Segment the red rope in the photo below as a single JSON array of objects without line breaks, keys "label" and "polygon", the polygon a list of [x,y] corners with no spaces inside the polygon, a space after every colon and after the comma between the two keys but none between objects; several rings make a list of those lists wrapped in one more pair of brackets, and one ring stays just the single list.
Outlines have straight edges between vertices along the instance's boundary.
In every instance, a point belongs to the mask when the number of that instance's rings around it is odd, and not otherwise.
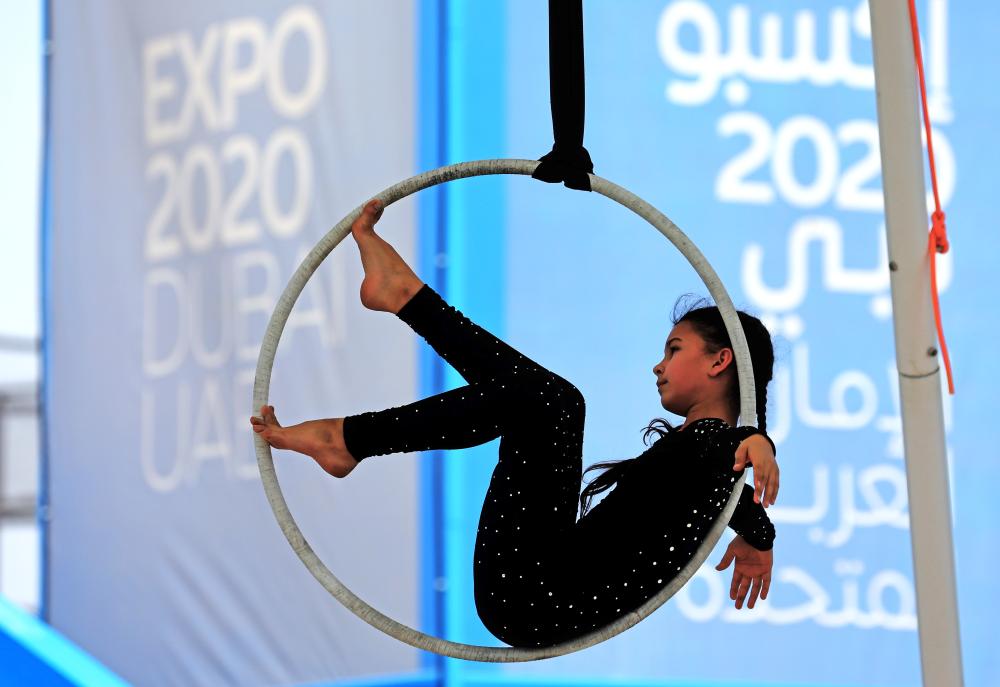
[{"label": "red rope", "polygon": [[951,365],[941,320],[936,274],[936,253],[946,253],[949,249],[945,219],[945,214],[941,208],[933,149],[931,123],[928,108],[921,45],[915,5],[915,0],[909,0],[909,10],[917,70],[919,79],[923,116],[925,126],[931,179],[936,209],[932,215],[932,225],[928,239],[928,252],[930,267],[932,298],[938,337],[947,374],[950,395],[955,393]]}]

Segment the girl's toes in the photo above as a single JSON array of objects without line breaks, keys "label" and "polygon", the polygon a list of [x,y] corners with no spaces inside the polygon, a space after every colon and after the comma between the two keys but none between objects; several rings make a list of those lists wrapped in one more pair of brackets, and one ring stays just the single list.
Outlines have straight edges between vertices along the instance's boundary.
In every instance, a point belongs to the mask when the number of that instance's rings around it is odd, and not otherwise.
[{"label": "girl's toes", "polygon": [[266,406],[262,406],[261,411],[263,422],[268,425],[280,426],[280,424],[277,420],[276,416],[274,412],[274,407],[267,404]]},{"label": "girl's toes", "polygon": [[352,228],[358,230],[362,233],[366,234],[374,231],[374,226],[380,218],[384,209],[380,202],[376,199],[371,201],[364,206],[362,212],[356,220]]}]

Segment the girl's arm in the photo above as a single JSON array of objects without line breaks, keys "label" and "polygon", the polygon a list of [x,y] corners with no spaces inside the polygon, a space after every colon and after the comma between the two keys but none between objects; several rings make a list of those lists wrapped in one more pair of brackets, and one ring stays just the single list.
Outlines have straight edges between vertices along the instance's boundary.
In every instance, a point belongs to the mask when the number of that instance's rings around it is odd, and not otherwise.
[{"label": "girl's arm", "polygon": [[735,453],[735,463],[732,470],[740,471],[748,465],[753,466],[754,501],[761,504],[766,508],[774,503],[778,492],[780,471],[776,462],[774,444],[766,434],[758,433],[747,436],[738,446]]},{"label": "girl's arm", "polygon": [[767,551],[772,549],[776,534],[775,529],[762,506],[754,501],[754,489],[745,483],[738,504],[728,525],[749,544],[759,551]]},{"label": "girl's arm", "polygon": [[[733,461],[737,451],[743,441],[755,434],[762,434],[758,429],[750,427],[733,428],[721,423],[717,425],[710,425],[704,428],[709,434],[709,442],[713,459],[712,479],[716,489],[727,497],[731,493],[734,478],[738,479],[741,473],[745,468],[739,465],[734,470]],[[755,488],[745,482],[736,508],[728,525],[749,544],[758,550],[763,551],[771,550],[776,535],[775,530],[762,504],[755,501]]]}]

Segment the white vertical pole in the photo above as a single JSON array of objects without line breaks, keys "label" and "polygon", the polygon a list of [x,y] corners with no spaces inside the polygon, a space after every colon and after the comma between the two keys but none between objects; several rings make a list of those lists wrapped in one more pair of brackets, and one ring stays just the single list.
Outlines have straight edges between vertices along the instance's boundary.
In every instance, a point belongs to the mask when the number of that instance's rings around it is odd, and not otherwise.
[{"label": "white vertical pole", "polygon": [[894,329],[910,509],[910,523],[923,680],[924,687],[960,687],[963,683],[959,634],[941,384],[931,292],[927,248],[929,225],[924,184],[917,77],[907,0],[869,0],[870,9],[892,297]]}]

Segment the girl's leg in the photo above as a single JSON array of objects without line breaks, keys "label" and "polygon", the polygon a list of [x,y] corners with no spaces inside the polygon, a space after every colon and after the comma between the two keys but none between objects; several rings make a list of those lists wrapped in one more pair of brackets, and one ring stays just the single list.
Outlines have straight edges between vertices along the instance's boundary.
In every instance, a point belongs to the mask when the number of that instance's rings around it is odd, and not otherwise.
[{"label": "girl's leg", "polygon": [[548,645],[579,632],[578,621],[568,610],[576,602],[575,579],[582,571],[574,571],[562,551],[576,522],[581,477],[585,408],[584,398],[576,388],[553,375],[544,386],[547,391],[519,408],[519,422],[512,422],[500,441],[499,458],[481,511],[473,564],[476,608],[485,626],[498,638],[517,647]]},{"label": "girl's leg", "polygon": [[471,384],[409,405],[345,418],[344,439],[354,457],[401,451],[468,447],[500,437],[499,458],[481,510],[474,559],[475,598],[479,614],[489,630],[508,643],[529,647],[552,642],[554,637],[579,631],[572,626],[560,627],[553,617],[569,618],[566,606],[573,603],[572,572],[564,567],[559,547],[576,522],[581,475],[585,406],[583,395],[566,380],[539,365],[470,321],[425,284],[397,313]]},{"label": "girl's leg", "polygon": [[[343,418],[309,421],[290,427],[281,427],[269,406],[261,409],[262,418],[251,417],[254,431],[276,448],[285,448],[310,455],[329,473],[339,477],[346,476],[363,456],[405,450],[409,444],[399,440],[409,436],[413,446],[428,448],[456,448],[483,443],[503,431],[505,414],[500,409],[508,402],[498,398],[547,375],[557,382],[568,384],[467,319],[418,278],[389,244],[372,230],[381,210],[373,200],[351,227],[357,241],[366,275],[361,288],[361,301],[367,308],[395,313],[428,341],[442,357],[455,367],[483,397],[484,407],[463,409],[448,401],[452,398],[467,400],[461,393],[424,400],[436,403],[436,411],[442,420],[449,415],[462,421],[464,432],[451,427],[451,432],[442,432],[443,422],[417,422],[421,404]],[[483,384],[492,384],[495,390],[491,393],[478,387]],[[479,440],[480,433],[489,438]]]},{"label": "girl's leg", "polygon": [[459,310],[449,304],[426,283],[417,292],[398,312],[397,316],[428,342],[438,354],[457,370],[469,383],[494,382],[501,378],[532,374],[552,374],[542,367],[464,316]]},{"label": "girl's leg", "polygon": [[344,441],[351,455],[358,461],[370,456],[427,450],[468,448],[494,440],[500,435],[504,417],[511,395],[506,392],[505,385],[468,385],[402,406],[344,417]]},{"label": "girl's leg", "polygon": [[510,411],[560,385],[565,386],[569,383],[545,369],[464,316],[426,283],[396,314],[427,341],[441,357],[451,364],[470,384],[405,406],[344,417],[344,440],[351,455],[358,461],[368,456],[399,452],[464,448],[488,442],[503,434],[512,416]]},{"label": "girl's leg", "polygon": [[399,408],[282,428],[269,410],[264,419],[250,418],[255,430],[270,442],[289,442],[287,447],[313,456],[333,474],[344,477],[356,463],[353,451],[360,457],[382,452],[477,445],[501,435],[499,459],[481,511],[474,564],[476,604],[483,622],[498,637],[515,645],[530,646],[551,642],[559,633],[574,631],[545,621],[552,609],[566,608],[572,597],[572,578],[561,564],[559,546],[575,523],[582,466],[582,444],[585,408],[583,396],[572,384],[532,361],[467,319],[419,280],[392,249],[372,229],[380,210],[371,202],[351,229],[359,245],[366,274],[361,295],[365,307],[397,313],[469,382],[468,386]]}]

